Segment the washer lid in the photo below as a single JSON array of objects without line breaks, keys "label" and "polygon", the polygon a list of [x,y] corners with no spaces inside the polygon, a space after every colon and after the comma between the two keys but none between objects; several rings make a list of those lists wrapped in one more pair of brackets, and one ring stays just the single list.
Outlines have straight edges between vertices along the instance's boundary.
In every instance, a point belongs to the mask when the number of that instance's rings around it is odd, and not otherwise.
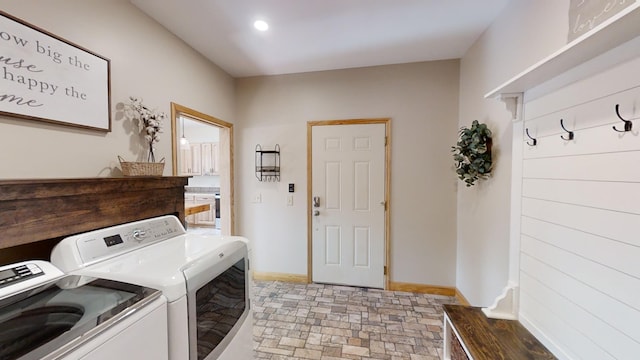
[{"label": "washer lid", "polygon": [[85,341],[77,339],[88,332],[100,331],[118,317],[130,316],[130,312],[124,310],[141,303],[145,303],[161,295],[157,290],[114,281],[76,276],[68,276],[16,294],[0,300],[0,359],[40,359],[73,341],[77,342],[76,347]]}]

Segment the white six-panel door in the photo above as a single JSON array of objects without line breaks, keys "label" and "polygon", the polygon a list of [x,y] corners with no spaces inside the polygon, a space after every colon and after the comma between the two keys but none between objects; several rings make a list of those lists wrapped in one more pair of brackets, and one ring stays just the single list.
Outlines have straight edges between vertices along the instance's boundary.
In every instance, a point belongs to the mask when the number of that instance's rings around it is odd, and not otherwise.
[{"label": "white six-panel door", "polygon": [[312,196],[319,200],[317,206],[312,205],[312,280],[316,282],[378,288],[384,288],[385,233],[385,124],[334,125],[312,126]]}]

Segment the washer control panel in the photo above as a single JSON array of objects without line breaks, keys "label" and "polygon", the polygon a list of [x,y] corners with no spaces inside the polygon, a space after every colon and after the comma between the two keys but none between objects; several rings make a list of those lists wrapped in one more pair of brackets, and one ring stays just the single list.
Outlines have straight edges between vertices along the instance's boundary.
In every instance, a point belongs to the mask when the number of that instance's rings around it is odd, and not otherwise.
[{"label": "washer control panel", "polygon": [[25,264],[17,266],[1,268],[0,273],[0,287],[8,286],[18,282],[23,281],[36,276],[43,275],[43,271],[37,265],[33,264]]},{"label": "washer control panel", "polygon": [[32,287],[63,276],[64,274],[50,263],[39,260],[32,260],[0,266],[0,299]]},{"label": "washer control panel", "polygon": [[72,271],[93,263],[113,257],[124,253],[181,235],[186,234],[186,230],[175,216],[163,216],[119,225],[65,238],[53,249],[51,261],[63,271]]}]

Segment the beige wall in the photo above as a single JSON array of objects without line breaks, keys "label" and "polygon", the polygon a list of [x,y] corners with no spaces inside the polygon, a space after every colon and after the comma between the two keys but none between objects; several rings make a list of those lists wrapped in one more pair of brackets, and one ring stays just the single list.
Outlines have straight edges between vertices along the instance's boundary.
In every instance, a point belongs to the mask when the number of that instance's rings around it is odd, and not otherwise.
[{"label": "beige wall", "polygon": [[[394,281],[455,286],[455,182],[449,157],[449,148],[455,139],[459,64],[457,60],[238,80],[239,89],[234,92],[234,79],[209,62],[125,0],[100,1],[96,0],[0,1],[2,9],[13,15],[111,59],[112,132],[105,133],[0,116],[0,178],[41,178],[109,176],[119,175],[117,155],[133,160],[145,155],[139,148],[139,139],[132,126],[115,108],[131,95],[142,97],[148,105],[169,113],[169,102],[174,101],[230,122],[242,118],[242,128],[236,124],[238,232],[254,240],[259,254],[256,271],[306,274],[306,120],[391,117],[393,138],[392,181],[392,268]],[[283,179],[279,184],[258,183],[252,172],[254,148],[257,143],[267,147],[279,142],[283,151]],[[171,173],[171,155],[170,127],[167,121],[156,155],[168,159],[165,175]],[[289,181],[297,184],[294,207],[286,207],[286,185]],[[251,204],[250,198],[260,192],[264,201],[260,204]]]},{"label": "beige wall", "polygon": [[500,100],[484,99],[484,95],[509,79],[566,44],[569,0],[513,0],[498,18],[461,60],[460,107],[459,126],[468,126],[474,118],[487,123],[493,132],[495,164],[492,179],[468,189],[459,183],[457,205],[457,287],[472,305],[489,306],[507,283],[509,259],[511,168],[511,143],[512,133],[511,114]]},{"label": "beige wall", "polygon": [[[453,60],[288,75],[239,79],[237,83],[237,115],[240,126],[237,135],[238,162],[236,176],[239,232],[253,241],[254,254],[259,254],[254,263],[254,271],[301,274],[307,273],[306,202],[306,122],[314,120],[390,117],[392,138],[391,241],[391,272],[393,281],[436,285],[455,286],[455,223],[456,179],[452,167],[450,148],[455,141],[458,112],[459,61]],[[259,183],[253,174],[255,146],[272,147],[278,142],[282,156],[282,180],[278,183]],[[286,207],[287,183],[295,183],[294,206]],[[251,202],[259,193],[262,203]]]},{"label": "beige wall", "polygon": [[[112,133],[104,133],[0,116],[0,178],[85,177],[118,175],[116,155],[132,159],[142,156],[132,126],[119,115],[115,106],[132,95],[143,97],[146,103],[168,113],[171,100],[230,122],[236,122],[236,167],[238,232],[254,241],[257,271],[306,274],[306,121],[313,120],[382,117],[392,117],[392,281],[455,286],[475,305],[489,305],[506,283],[508,271],[511,157],[511,117],[500,101],[482,98],[485,93],[563,45],[566,38],[568,0],[514,0],[461,60],[410,64],[237,80],[237,90],[233,79],[124,0],[24,0],[18,1],[0,0],[0,9],[111,59]],[[459,126],[465,126],[475,119],[489,123],[494,133],[496,164],[493,179],[468,189],[455,179],[449,150]],[[257,143],[266,146],[281,145],[283,174],[281,183],[258,183],[252,171],[254,148]],[[170,129],[167,123],[156,154],[169,160],[165,175],[170,173]],[[294,206],[286,207],[286,184],[295,182]],[[257,205],[250,200],[259,193],[263,201]]]},{"label": "beige wall", "polygon": [[[97,53],[111,60],[111,88],[112,132],[107,133],[0,116],[0,178],[37,178],[110,176],[119,174],[117,159],[118,154],[131,161],[145,155],[140,150],[138,133],[116,108],[118,103],[126,102],[130,95],[142,97],[147,105],[169,114],[171,100],[230,122],[234,122],[234,80],[125,0],[50,0],[46,1],[28,0],[14,1],[0,0],[0,8],[8,13]],[[156,158],[166,157],[165,175],[171,174],[171,128],[168,120],[156,151]]]}]

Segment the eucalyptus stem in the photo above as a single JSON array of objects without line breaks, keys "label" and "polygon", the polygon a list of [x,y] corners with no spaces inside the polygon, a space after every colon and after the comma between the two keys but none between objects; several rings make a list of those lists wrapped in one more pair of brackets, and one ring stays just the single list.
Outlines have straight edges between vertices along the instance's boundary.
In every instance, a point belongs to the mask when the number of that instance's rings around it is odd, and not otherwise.
[{"label": "eucalyptus stem", "polygon": [[147,162],[155,162],[155,157],[153,149],[153,147],[152,143],[149,143],[149,149]]}]

